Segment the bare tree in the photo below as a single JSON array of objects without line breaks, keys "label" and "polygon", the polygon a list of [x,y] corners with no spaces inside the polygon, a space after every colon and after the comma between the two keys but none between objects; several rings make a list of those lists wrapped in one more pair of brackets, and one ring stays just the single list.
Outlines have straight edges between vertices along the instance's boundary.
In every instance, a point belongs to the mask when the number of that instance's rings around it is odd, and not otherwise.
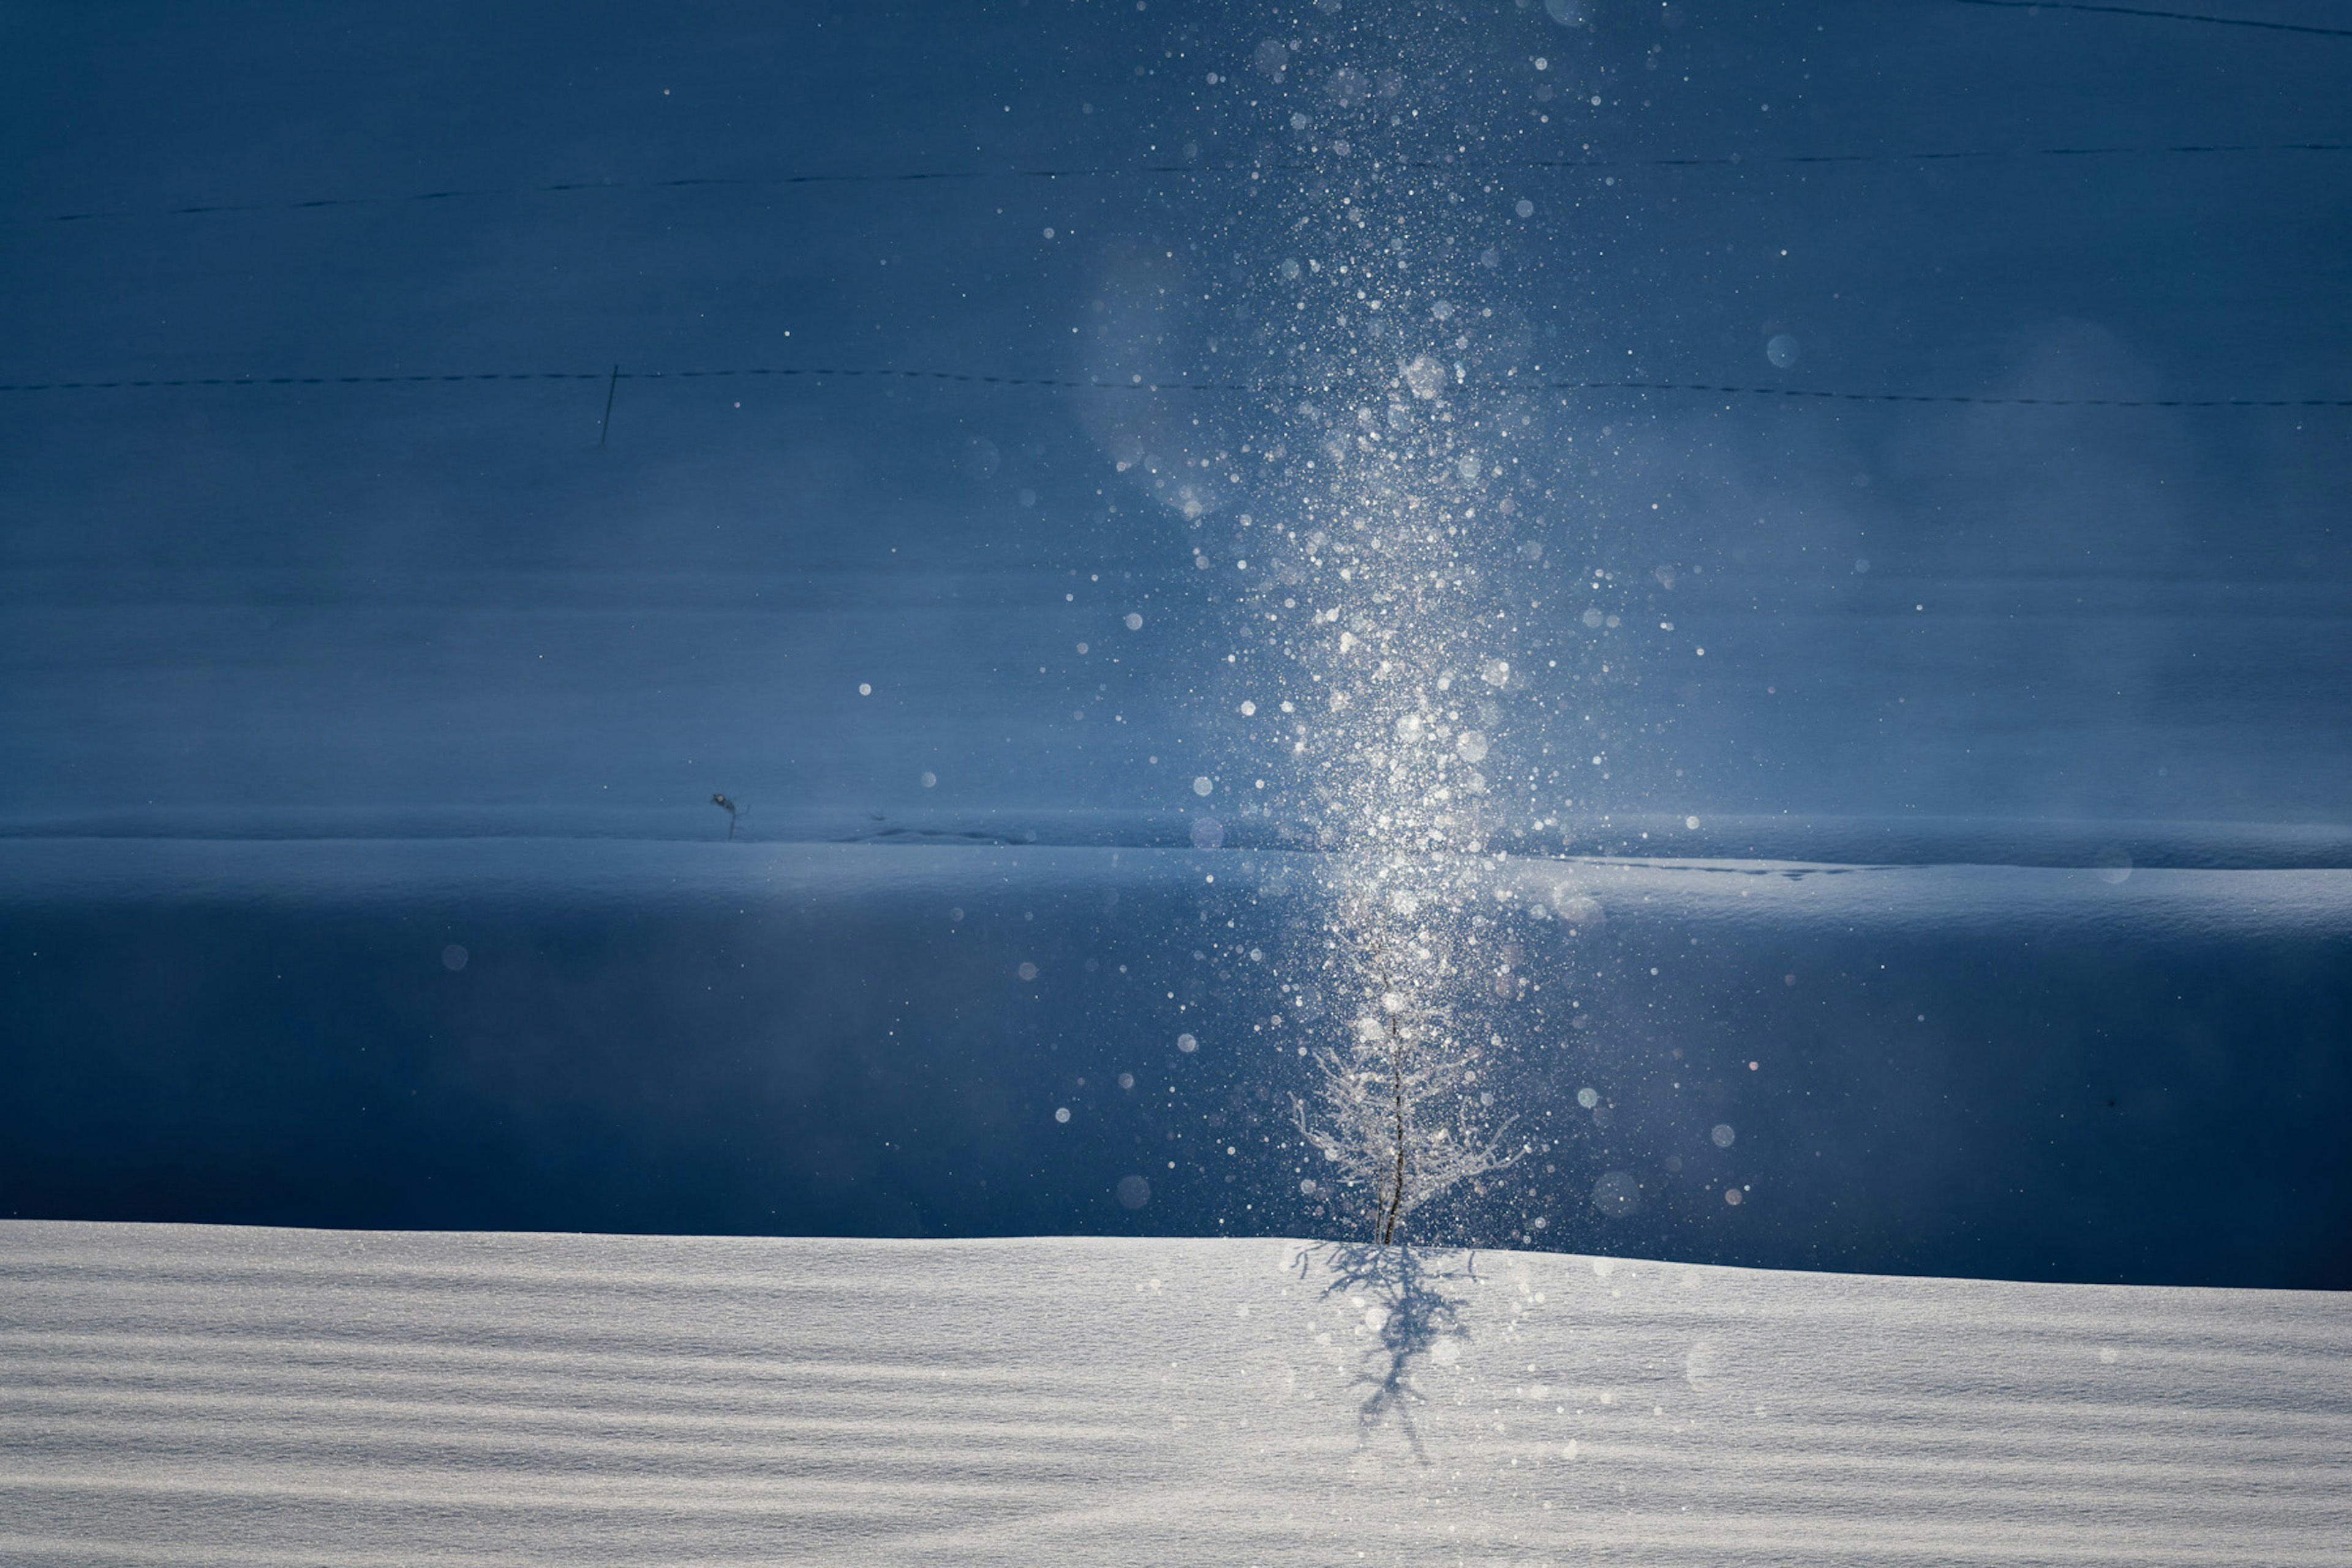
[{"label": "bare tree", "polygon": [[1295,1120],[1303,1137],[1337,1168],[1341,1201],[1364,1212],[1378,1245],[1396,1243],[1413,1212],[1461,1184],[1516,1161],[1500,1147],[1509,1119],[1489,1131],[1480,1130],[1475,1049],[1453,1032],[1451,1009],[1426,1000],[1450,972],[1442,956],[1393,929],[1360,936],[1355,965],[1368,1001],[1343,1044],[1327,1045],[1315,1054],[1323,1126],[1316,1125],[1304,1099],[1294,1098]]}]

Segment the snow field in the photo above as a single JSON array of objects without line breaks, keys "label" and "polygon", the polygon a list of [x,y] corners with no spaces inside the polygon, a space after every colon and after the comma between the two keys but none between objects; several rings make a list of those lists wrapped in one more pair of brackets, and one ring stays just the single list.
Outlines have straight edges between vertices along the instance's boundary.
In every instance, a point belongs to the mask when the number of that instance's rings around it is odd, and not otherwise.
[{"label": "snow field", "polygon": [[2336,1563],[2352,1531],[2352,1305],[2333,1294],[2036,1285],[1758,1271],[1507,1252],[1416,1255],[1412,1279],[1359,1249],[1260,1239],[810,1240],[352,1232],[15,1222],[0,1225],[0,1558],[13,1563]]}]

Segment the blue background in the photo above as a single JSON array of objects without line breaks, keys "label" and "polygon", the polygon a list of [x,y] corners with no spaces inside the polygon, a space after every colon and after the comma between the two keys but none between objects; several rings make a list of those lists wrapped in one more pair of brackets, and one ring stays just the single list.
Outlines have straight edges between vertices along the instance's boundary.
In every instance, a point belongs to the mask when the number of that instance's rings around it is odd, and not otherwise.
[{"label": "blue background", "polygon": [[[1293,165],[1339,68],[1402,58],[1391,34],[1437,37],[1451,74],[1412,83],[1491,189],[1518,367],[1552,386],[1529,416],[1560,499],[1499,546],[1557,652],[1588,647],[1587,605],[1677,631],[1643,646],[1641,685],[1524,721],[1519,739],[1612,759],[1538,852],[1909,867],[1877,917],[1613,915],[1591,949],[1538,954],[1605,1025],[1531,1018],[1518,1097],[1559,1144],[1538,1188],[1465,1201],[1449,1234],[1763,1263],[2048,1278],[2347,1284],[2345,793],[2352,746],[2346,163],[2348,38],[2141,16],[1961,5],[1606,5],[1566,28],[1541,6],[1261,8],[1035,3],[946,7],[20,6],[0,16],[0,1212],[308,1223],[907,1233],[1316,1227],[1286,1153],[1165,1161],[1171,1134],[1276,1133],[1297,1072],[1236,1048],[1276,1006],[1245,962],[1203,940],[1200,863],[1254,890],[1262,952],[1311,903],[1314,857],[1247,807],[1215,678],[1232,595],[1069,388],[805,372],[901,370],[1083,383],[1113,368],[1098,320],[1147,258],[1209,295],[1279,261],[1236,216],[1247,168]],[[1662,1017],[1643,971],[1696,938],[1710,962]],[[1641,1214],[1609,1221],[1585,1197],[1608,1169],[1656,1184]],[[2330,6],[2211,0],[2210,15],[2335,27]],[[1164,392],[1168,418],[1229,417],[1245,394]],[[1158,1096],[1046,1114],[1124,1069]],[[1958,866],[2040,868],[2013,895],[1966,890]],[[1129,1212],[1108,1194],[1161,1144],[1154,1201]],[[1179,999],[1214,1017],[1196,1058],[1170,1055]],[[1160,977],[1150,994],[1079,982],[1086,959]],[[1189,816],[1214,811],[1235,848],[1185,851]],[[716,789],[751,805],[734,845],[702,801]],[[787,898],[754,869],[827,856]],[[1615,1126],[1574,1122],[1584,1085],[1613,1097]]]}]

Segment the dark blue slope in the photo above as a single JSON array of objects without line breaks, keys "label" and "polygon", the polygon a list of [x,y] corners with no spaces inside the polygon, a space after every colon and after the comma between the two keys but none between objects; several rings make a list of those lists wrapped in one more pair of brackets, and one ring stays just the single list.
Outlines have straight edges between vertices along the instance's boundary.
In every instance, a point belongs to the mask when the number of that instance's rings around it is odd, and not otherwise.
[{"label": "dark blue slope", "polygon": [[[1311,1198],[1287,1099],[1308,1085],[1297,1046],[1324,1038],[1348,998],[1322,970],[1318,858],[1225,851],[526,843],[16,843],[0,947],[0,1210],[17,1215],[184,1219],[334,1226],[816,1234],[1345,1233]],[[1513,973],[1531,984],[1468,1022],[1502,1038],[1486,1075],[1533,1149],[1507,1175],[1429,1217],[1429,1237],[1787,1267],[2079,1280],[2344,1287],[2352,1283],[2352,1152],[2339,1127],[2352,1077],[2352,872],[2138,870],[2118,884],[2086,870],[1529,862],[1537,888],[1566,879],[1600,906],[1599,927],[1527,926]],[[1150,1183],[1143,1207],[1118,1201],[1127,1176]]]}]

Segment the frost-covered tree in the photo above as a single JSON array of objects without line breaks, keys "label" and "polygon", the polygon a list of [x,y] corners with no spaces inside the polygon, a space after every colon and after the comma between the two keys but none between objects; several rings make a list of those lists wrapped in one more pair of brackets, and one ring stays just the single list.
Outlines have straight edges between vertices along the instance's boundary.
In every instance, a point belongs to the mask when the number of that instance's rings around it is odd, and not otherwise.
[{"label": "frost-covered tree", "polygon": [[1360,922],[1342,928],[1360,933],[1351,959],[1366,1001],[1343,1041],[1315,1052],[1319,1116],[1301,1098],[1293,1100],[1299,1131],[1336,1171],[1339,1201],[1360,1212],[1380,1246],[1399,1241],[1412,1213],[1460,1184],[1513,1162],[1499,1142],[1510,1121],[1483,1130],[1475,1089],[1477,1054],[1452,1028],[1452,1010],[1423,999],[1444,984],[1452,970],[1442,951],[1388,920],[1368,932]]},{"label": "frost-covered tree", "polygon": [[[1191,564],[1234,612],[1213,683],[1201,687],[1234,758],[1249,757],[1246,813],[1274,822],[1286,847],[1319,849],[1333,898],[1318,992],[1345,997],[1294,1113],[1318,1159],[1307,1189],[1361,1214],[1375,1246],[1397,1243],[1417,1213],[1508,1162],[1486,1075],[1541,1019],[1517,979],[1514,921],[1545,917],[1517,900],[1503,863],[1556,835],[1558,813],[1609,777],[1542,742],[1571,699],[1588,724],[1635,680],[1632,635],[1588,637],[1569,628],[1621,630],[1598,606],[1601,513],[1587,503],[1615,419],[1548,395],[1585,350],[1527,246],[1538,196],[1510,197],[1463,154],[1467,88],[1489,46],[1477,23],[1414,8],[1349,7],[1345,21],[1259,50],[1249,110],[1271,110],[1291,137],[1283,173],[1205,228],[1188,195],[1166,217],[1198,243],[1107,250],[1087,327],[1080,418],[1108,460],[1177,520]],[[1248,395],[1200,399],[1189,392],[1210,382]],[[1563,568],[1591,546],[1593,575]],[[1223,841],[1223,827],[1202,824],[1196,845]]]}]

